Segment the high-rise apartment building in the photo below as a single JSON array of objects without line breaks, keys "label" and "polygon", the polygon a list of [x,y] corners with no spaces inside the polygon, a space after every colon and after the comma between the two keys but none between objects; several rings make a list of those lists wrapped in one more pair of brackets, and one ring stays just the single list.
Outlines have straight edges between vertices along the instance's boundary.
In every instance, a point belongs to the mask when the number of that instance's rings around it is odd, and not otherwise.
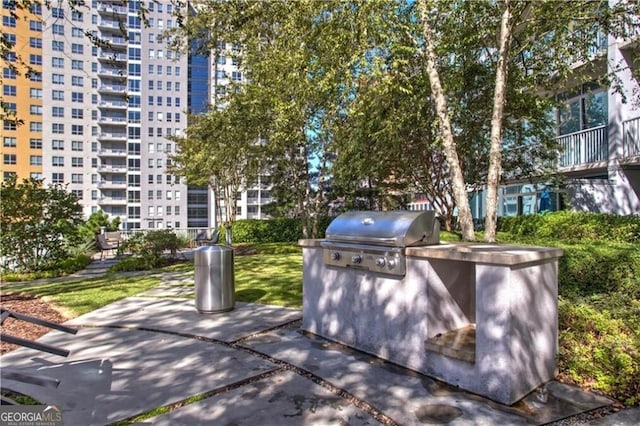
[{"label": "high-rise apartment building", "polygon": [[[23,59],[33,70],[21,69],[20,75],[4,64],[2,80],[2,98],[24,123],[19,125],[4,119],[2,134],[2,175],[17,174],[20,179],[31,176],[44,179],[45,184],[61,183],[78,196],[87,217],[99,209],[114,217],[120,217],[124,229],[144,229],[197,227],[201,228],[218,226],[213,193],[209,188],[188,188],[184,179],[166,172],[176,146],[170,137],[182,135],[187,125],[187,113],[202,113],[212,106],[221,107],[216,98],[225,92],[229,81],[242,81],[242,75],[234,59],[221,55],[202,56],[181,54],[168,48],[164,31],[177,25],[177,12],[170,0],[144,2],[146,23],[140,16],[141,1],[92,1],[85,7],[71,8],[67,1],[53,2],[50,7],[33,5],[30,11],[22,11],[11,1],[4,0],[2,10],[2,30],[16,48],[9,58],[20,68],[18,59]],[[238,218],[262,218],[261,205],[270,201],[268,189],[256,182],[240,195]]]},{"label": "high-rise apartment building", "polygon": [[22,20],[11,17],[12,13],[23,13],[11,2],[3,2],[3,31],[15,44],[15,57],[27,61],[37,72],[15,74],[8,66],[3,69],[3,100],[13,107],[24,124],[17,126],[8,120],[3,122],[3,173],[15,173],[21,178],[32,176],[44,178],[45,183],[61,183],[78,196],[87,216],[99,209],[114,217],[120,217],[125,229],[176,227],[187,227],[187,187],[179,177],[166,173],[170,155],[176,148],[170,136],[181,135],[186,126],[188,70],[188,57],[168,49],[163,36],[164,31],[177,23],[171,2],[149,2],[146,26],[139,15],[140,2],[94,1],[89,6],[72,10],[66,2],[53,3],[51,8],[34,5]]},{"label": "high-rise apartment building", "polygon": [[15,116],[4,116],[1,133],[2,145],[0,149],[2,160],[1,167],[3,179],[16,174],[20,179],[32,177],[39,178],[43,177],[43,131],[44,119],[43,62],[42,7],[34,4],[31,12],[16,9],[12,3],[3,1],[2,16],[2,33],[13,48],[2,65],[2,99],[7,109],[15,112]]}]

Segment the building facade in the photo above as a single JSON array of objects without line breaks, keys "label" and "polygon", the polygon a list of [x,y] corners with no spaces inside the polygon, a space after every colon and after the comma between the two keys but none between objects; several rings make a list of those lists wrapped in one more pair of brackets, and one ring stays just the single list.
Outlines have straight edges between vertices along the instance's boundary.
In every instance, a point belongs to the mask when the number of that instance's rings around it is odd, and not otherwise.
[{"label": "building facade", "polygon": [[[167,171],[177,146],[171,137],[183,135],[187,126],[188,113],[201,113],[216,105],[216,95],[224,92],[229,81],[242,81],[242,75],[232,58],[181,54],[168,48],[165,31],[177,25],[179,14],[186,12],[176,10],[170,0],[145,2],[145,23],[140,14],[141,1],[93,1],[85,7],[71,8],[66,1],[54,2],[48,7],[33,4],[27,12],[17,8],[13,2],[4,0],[2,10],[2,30],[16,50],[7,57],[21,72],[15,72],[8,63],[3,66],[2,99],[24,124],[18,125],[8,119],[2,121],[2,177],[14,174],[20,179],[30,177],[42,178],[45,184],[62,183],[79,198],[86,217],[99,210],[120,218],[123,229],[202,228],[217,226],[213,192],[208,188],[189,188],[184,179]],[[242,194],[238,218],[261,217],[259,204],[250,189]],[[19,59],[26,61],[32,71],[20,66]]]},{"label": "building facade", "polygon": [[[499,189],[498,216],[507,216],[537,213],[544,210],[570,209],[580,211],[626,215],[640,214],[640,104],[640,83],[633,73],[640,48],[640,33],[624,39],[603,35],[598,41],[594,49],[592,63],[575,67],[576,82],[567,84],[558,98],[564,105],[556,110],[557,139],[560,149],[558,154],[557,175],[552,184],[543,180],[536,182],[510,182]],[[473,217],[480,220],[486,213],[483,190],[479,190],[470,198]],[[609,86],[597,82],[606,80],[612,81]]]}]

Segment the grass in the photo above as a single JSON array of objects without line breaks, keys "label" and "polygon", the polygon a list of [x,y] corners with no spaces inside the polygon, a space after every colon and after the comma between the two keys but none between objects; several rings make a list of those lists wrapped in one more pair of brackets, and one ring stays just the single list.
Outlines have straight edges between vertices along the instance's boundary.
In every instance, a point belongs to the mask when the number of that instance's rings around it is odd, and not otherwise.
[{"label": "grass", "polygon": [[[258,253],[263,253],[257,255],[235,256],[235,271],[236,301],[252,302],[299,308],[302,304],[302,262],[301,249],[290,244],[274,243],[251,247]],[[87,313],[126,297],[130,297],[162,284],[162,275],[169,273],[193,273],[193,262],[169,266],[154,270],[145,275],[111,274],[102,277],[83,280],[68,281],[28,286],[3,284],[2,294],[17,292],[38,296],[60,308],[67,316],[74,317]]]},{"label": "grass", "polygon": [[[559,326],[560,353],[559,362],[560,378],[587,388],[598,390],[629,405],[638,405],[640,390],[640,301],[638,297],[638,272],[628,263],[637,260],[637,248],[619,244],[598,248],[599,257],[593,261],[587,255],[594,252],[594,245],[584,246],[556,244],[565,249],[565,255],[561,260],[559,286]],[[244,246],[244,251],[255,254],[235,256],[236,301],[295,307],[302,305],[302,260],[301,249],[291,244],[278,243]],[[190,286],[193,281],[193,262],[154,270],[143,276],[132,276],[112,274],[94,279],[21,287],[5,284],[2,291],[20,291],[42,297],[67,311],[70,316],[82,315],[125,297],[132,296],[162,284],[162,274],[174,272],[188,277],[179,286]],[[455,234],[440,235],[443,241],[457,241]],[[536,245],[552,245],[538,240],[526,242]],[[616,287],[612,281],[614,272],[620,286]],[[510,240],[510,244],[522,244],[524,241]],[[600,265],[606,261],[607,267]]]}]

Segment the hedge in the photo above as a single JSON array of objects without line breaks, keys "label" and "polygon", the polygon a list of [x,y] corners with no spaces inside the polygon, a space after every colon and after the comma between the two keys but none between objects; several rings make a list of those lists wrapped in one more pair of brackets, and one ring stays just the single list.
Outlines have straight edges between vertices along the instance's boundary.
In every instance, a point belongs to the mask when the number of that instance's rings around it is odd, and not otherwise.
[{"label": "hedge", "polygon": [[[294,218],[274,218],[276,219],[264,220],[251,219],[235,221],[232,227],[232,239],[234,243],[265,243],[288,242],[295,242],[302,238],[302,228],[300,219]],[[331,219],[331,218],[321,218],[319,224],[319,233],[322,237]]]},{"label": "hedge", "polygon": [[498,218],[498,231],[506,232],[514,236],[540,238],[560,240],[567,242],[604,241],[627,243],[640,242],[640,216],[622,216],[610,214],[591,213],[567,211],[560,211],[542,215],[528,215]]}]

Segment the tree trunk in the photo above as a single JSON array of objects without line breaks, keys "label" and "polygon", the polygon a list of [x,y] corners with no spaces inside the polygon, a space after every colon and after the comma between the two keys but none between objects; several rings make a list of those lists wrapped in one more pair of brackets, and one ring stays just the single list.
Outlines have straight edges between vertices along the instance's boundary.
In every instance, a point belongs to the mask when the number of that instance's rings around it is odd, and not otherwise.
[{"label": "tree trunk", "polygon": [[511,7],[509,0],[505,0],[499,37],[499,54],[495,82],[493,112],[491,124],[491,139],[489,159],[489,168],[487,178],[485,232],[485,242],[495,242],[496,236],[498,189],[500,181],[501,169],[502,129],[508,69],[508,57],[511,41]]},{"label": "tree trunk", "polygon": [[451,177],[452,187],[455,201],[458,208],[458,222],[461,228],[463,241],[475,241],[474,227],[466,187],[459,160],[449,118],[447,102],[444,93],[437,68],[433,32],[428,20],[428,14],[426,0],[420,0],[419,4],[422,22],[425,48],[426,66],[433,96],[435,100],[436,108],[442,139],[443,149]]}]

